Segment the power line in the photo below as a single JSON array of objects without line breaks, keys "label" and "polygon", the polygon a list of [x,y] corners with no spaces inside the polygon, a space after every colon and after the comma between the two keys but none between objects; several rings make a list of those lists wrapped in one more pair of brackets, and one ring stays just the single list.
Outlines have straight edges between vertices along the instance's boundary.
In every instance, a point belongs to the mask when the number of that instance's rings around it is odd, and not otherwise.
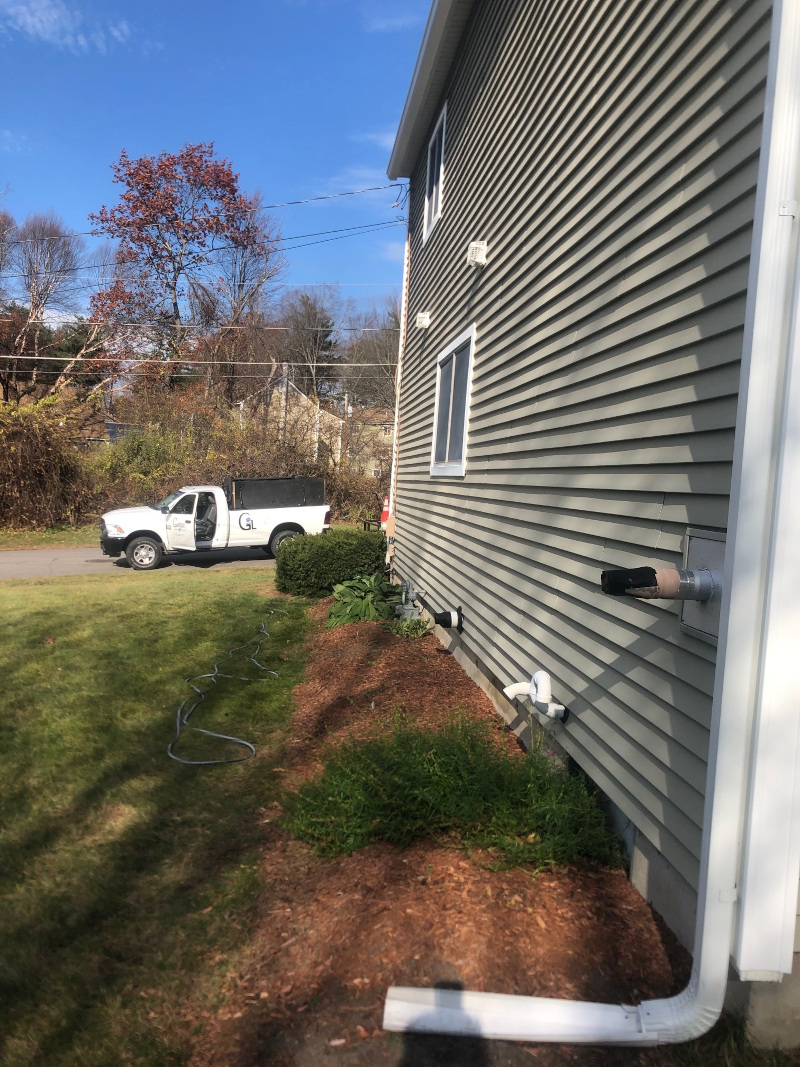
[{"label": "power line", "polygon": [[[399,189],[403,192],[407,187],[402,183],[392,183],[387,185],[365,188],[286,202],[266,205],[259,205],[250,209],[246,209],[243,213],[252,213],[262,210],[268,210],[290,206],[296,206],[310,203],[389,189]],[[16,245],[48,240],[58,240],[81,236],[99,236],[96,230],[90,231],[79,231],[47,237],[43,237],[10,241],[8,245]],[[203,216],[203,221],[216,218],[221,219],[234,212],[228,212],[209,214]]]},{"label": "power line", "polygon": [[[362,231],[384,228],[404,224],[406,220],[398,217],[398,219],[315,232],[313,233],[276,238],[276,245],[288,241],[303,240],[310,237],[344,233],[349,236],[358,236]],[[105,261],[69,267],[54,268],[42,273],[46,273],[50,276],[62,274],[72,274],[78,271],[94,270],[105,267],[113,267],[117,265],[116,261]],[[208,254],[230,250],[240,247],[236,245],[223,245],[208,250]],[[18,273],[16,274],[2,274],[2,278],[25,278],[26,274]]]},{"label": "power line", "polygon": [[[214,327],[218,331],[248,330],[274,332],[323,332],[334,333],[338,331],[368,333],[400,333],[400,327],[372,327],[339,325],[314,327],[252,324],[235,325],[231,324]],[[71,326],[76,328],[82,326],[139,328],[178,329],[207,329],[211,328],[200,323],[138,322],[115,322],[110,324],[104,321],[86,320],[81,319],[76,322],[67,323],[53,318],[43,318],[35,321],[42,325]],[[27,356],[16,356],[12,358],[38,358]],[[12,319],[0,319],[0,322],[12,322]]]},{"label": "power line", "polygon": [[162,361],[152,357],[142,357],[138,360],[133,361],[125,357],[118,358],[103,356],[40,356],[20,355],[18,356],[0,356],[0,360],[12,361],[21,360],[39,360],[43,362],[70,362],[78,358],[93,363],[112,363],[117,364],[127,361],[133,365],[146,364],[161,366],[245,366],[254,367],[258,366],[319,367],[333,367],[357,369],[361,367],[382,367],[393,368],[395,364],[376,362],[352,364],[337,362],[289,362],[281,360],[260,361],[238,360],[206,360],[182,359],[171,361]]},{"label": "power line", "polygon": [[[122,379],[152,377],[155,371],[166,368],[166,366],[158,365],[150,371],[146,370],[121,370],[114,378]],[[268,375],[263,374],[235,374],[236,380],[254,379],[263,381]],[[98,373],[87,370],[76,370],[68,372],[70,377],[79,375],[93,378],[100,377]],[[41,379],[48,374],[52,378],[57,378],[60,372],[53,370],[41,370],[37,375],[37,379]],[[363,375],[361,380],[385,381],[387,376],[383,375]],[[170,376],[188,378],[188,373],[181,374],[179,369],[170,372]],[[272,380],[279,384],[283,379],[280,375]],[[349,369],[345,367],[339,369]]]},{"label": "power line", "polygon": [[[300,244],[293,245],[286,250],[290,252],[300,248],[304,248],[323,243],[328,243],[352,237],[365,235],[362,233],[348,233],[338,237],[331,237],[320,240],[310,241]],[[403,222],[397,221],[395,222],[377,224],[371,232],[376,232],[379,230],[387,228],[393,228],[406,224]]]}]

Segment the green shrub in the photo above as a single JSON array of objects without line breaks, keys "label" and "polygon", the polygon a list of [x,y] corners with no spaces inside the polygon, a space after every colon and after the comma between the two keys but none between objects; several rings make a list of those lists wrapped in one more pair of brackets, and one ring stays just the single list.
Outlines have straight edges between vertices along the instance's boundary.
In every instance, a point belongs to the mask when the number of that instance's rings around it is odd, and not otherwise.
[{"label": "green shrub", "polygon": [[540,749],[516,758],[495,745],[486,726],[458,718],[439,731],[396,725],[389,736],[346,744],[331,754],[320,777],[304,785],[297,794],[287,794],[284,801],[288,828],[299,838],[315,846],[318,853],[326,856],[351,852],[379,839],[404,848],[416,838],[456,838],[465,846],[493,850],[501,866],[530,864],[538,868],[585,859],[610,864],[619,863],[619,850],[600,809],[581,776],[568,773],[560,763]]},{"label": "green shrub", "polygon": [[86,476],[81,458],[75,449],[74,439],[80,428],[79,413],[64,410],[52,399],[23,405],[0,401],[0,527],[41,529],[75,522],[91,505],[91,486]]},{"label": "green shrub", "polygon": [[379,532],[348,531],[344,530],[290,539],[282,544],[277,552],[276,587],[280,592],[301,596],[320,597],[329,595],[337,585],[363,575],[383,571],[386,547],[384,535]]},{"label": "green shrub", "polygon": [[328,627],[332,628],[345,624],[363,621],[387,621],[394,617],[396,604],[400,602],[401,596],[400,587],[391,583],[380,574],[364,576],[336,585],[333,590],[334,602],[328,614]]}]

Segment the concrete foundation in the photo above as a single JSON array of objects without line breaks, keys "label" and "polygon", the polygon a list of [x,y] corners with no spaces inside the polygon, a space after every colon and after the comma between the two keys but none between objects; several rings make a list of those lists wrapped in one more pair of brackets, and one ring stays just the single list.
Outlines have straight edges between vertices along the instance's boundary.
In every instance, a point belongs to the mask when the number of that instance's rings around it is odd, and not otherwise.
[{"label": "concrete foundation", "polygon": [[742,985],[749,985],[749,997],[746,1009],[748,1037],[754,1046],[762,1048],[778,1047],[784,1049],[800,1048],[800,953],[795,952],[793,974],[784,976],[782,983],[738,983]]},{"label": "concrete foundation", "polygon": [[645,899],[662,917],[684,947],[692,954],[694,945],[697,895],[693,888],[665,859],[643,834],[637,830],[630,862],[630,881]]}]

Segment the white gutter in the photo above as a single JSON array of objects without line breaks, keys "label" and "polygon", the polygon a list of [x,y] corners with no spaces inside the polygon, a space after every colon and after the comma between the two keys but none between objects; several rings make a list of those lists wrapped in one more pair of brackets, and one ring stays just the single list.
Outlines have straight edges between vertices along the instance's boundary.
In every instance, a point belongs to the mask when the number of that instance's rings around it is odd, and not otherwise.
[{"label": "white gutter", "polygon": [[[777,0],[774,11],[748,293],[725,568],[718,659],[712,709],[711,738],[704,811],[694,962],[689,984],[680,995],[630,1006],[430,989],[391,988],[387,996],[383,1024],[385,1030],[441,1032],[518,1040],[643,1046],[680,1042],[702,1036],[717,1020],[724,1000],[737,911],[746,914],[747,898],[736,904],[754,711],[760,685],[765,631],[791,623],[791,615],[765,620],[765,590],[770,575],[773,523],[784,514],[783,492],[798,491],[776,473],[774,437],[784,390],[800,371],[800,345],[786,351],[795,255],[796,228],[786,206],[795,200],[800,139],[800,0]],[[783,472],[800,460],[800,414],[795,410],[791,430],[782,446],[792,454],[792,464],[780,463]],[[783,629],[784,647],[797,637]]]},{"label": "white gutter", "polygon": [[399,177],[410,177],[434,116],[440,108],[439,100],[474,0],[433,0],[404,108],[387,170],[390,180],[394,181]]}]

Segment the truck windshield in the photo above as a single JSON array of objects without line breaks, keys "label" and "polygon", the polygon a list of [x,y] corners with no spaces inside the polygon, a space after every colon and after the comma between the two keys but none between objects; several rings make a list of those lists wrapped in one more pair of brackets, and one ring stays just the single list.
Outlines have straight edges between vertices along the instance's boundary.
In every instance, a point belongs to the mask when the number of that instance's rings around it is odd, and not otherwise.
[{"label": "truck windshield", "polygon": [[157,510],[161,510],[164,508],[169,508],[183,493],[183,489],[174,491],[162,500],[154,505],[150,506]]}]

